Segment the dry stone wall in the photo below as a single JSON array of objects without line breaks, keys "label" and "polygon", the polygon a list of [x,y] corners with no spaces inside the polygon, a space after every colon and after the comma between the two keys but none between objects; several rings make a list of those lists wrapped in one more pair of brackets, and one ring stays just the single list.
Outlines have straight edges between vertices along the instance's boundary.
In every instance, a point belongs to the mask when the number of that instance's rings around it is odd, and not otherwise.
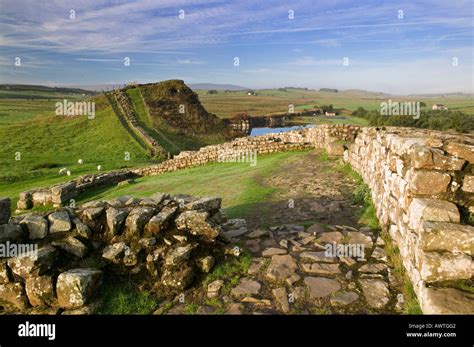
[{"label": "dry stone wall", "polygon": [[[214,262],[222,257],[225,247],[218,239],[219,234],[233,225],[232,221],[227,222],[220,210],[222,199],[213,197],[197,198],[185,195],[173,196],[157,193],[149,198],[139,199],[125,196],[109,201],[96,201],[85,204],[76,209],[62,208],[49,213],[33,213],[10,218],[8,223],[0,225],[0,238],[2,257],[0,261],[0,312],[8,313],[13,312],[58,314],[87,314],[95,312],[100,305],[102,281],[107,277],[113,281],[116,276],[124,276],[135,281],[140,288],[147,289],[162,297],[173,296],[190,286],[213,268]],[[8,204],[1,204],[3,217],[9,214]]]}]

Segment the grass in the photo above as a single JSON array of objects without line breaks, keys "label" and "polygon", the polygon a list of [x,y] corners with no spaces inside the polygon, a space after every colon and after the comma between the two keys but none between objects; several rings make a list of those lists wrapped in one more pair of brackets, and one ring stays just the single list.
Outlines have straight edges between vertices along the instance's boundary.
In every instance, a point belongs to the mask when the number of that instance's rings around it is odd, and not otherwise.
[{"label": "grass", "polygon": [[252,257],[250,253],[244,251],[237,257],[233,257],[219,263],[214,269],[206,278],[204,281],[205,286],[214,281],[220,279],[226,281],[221,291],[224,294],[228,294],[232,288],[236,286],[238,282],[241,277],[246,275],[249,268],[252,262]]},{"label": "grass", "polygon": [[267,186],[262,183],[262,179],[271,175],[274,170],[278,170],[279,163],[283,162],[287,163],[308,155],[310,152],[292,152],[286,152],[259,156],[256,166],[251,166],[247,163],[213,163],[198,167],[170,172],[155,176],[144,177],[136,179],[136,183],[125,186],[116,186],[88,192],[80,196],[76,201],[80,202],[101,199],[105,200],[124,195],[143,197],[149,196],[159,191],[174,194],[189,194],[197,196],[220,196],[223,200],[223,206],[228,217],[233,218],[237,216],[244,218],[247,212],[252,210],[257,203],[271,200],[273,193],[277,191],[277,188]]},{"label": "grass", "polygon": [[151,314],[158,307],[159,303],[157,299],[153,295],[148,292],[138,290],[131,281],[119,283],[114,281],[112,282],[104,283],[102,290],[102,304],[98,312],[100,314]]},{"label": "grass", "polygon": [[[71,117],[47,116],[26,122],[0,126],[0,137],[1,141],[0,150],[0,194],[17,200],[19,192],[36,187],[44,187],[66,181],[81,175],[97,172],[97,165],[101,165],[105,171],[126,167],[140,166],[153,163],[149,160],[146,152],[130,137],[106,103],[104,98],[100,97],[96,106],[96,119],[90,120],[84,116]],[[58,167],[66,167],[72,172],[71,176],[58,175]],[[125,152],[130,153],[130,161],[125,160]],[[77,164],[78,159],[83,159],[84,165]]]}]

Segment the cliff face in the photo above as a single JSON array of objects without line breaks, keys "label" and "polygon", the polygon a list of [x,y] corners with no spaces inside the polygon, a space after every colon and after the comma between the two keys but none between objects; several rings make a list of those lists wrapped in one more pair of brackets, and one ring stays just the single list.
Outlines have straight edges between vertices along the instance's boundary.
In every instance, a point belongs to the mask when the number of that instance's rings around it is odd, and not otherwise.
[{"label": "cliff face", "polygon": [[165,126],[171,130],[191,136],[221,136],[225,138],[230,137],[231,133],[231,129],[225,122],[214,115],[207,112],[200,102],[197,94],[190,89],[182,80],[169,80],[164,82],[141,85],[140,88],[150,113],[155,128],[159,128]]}]

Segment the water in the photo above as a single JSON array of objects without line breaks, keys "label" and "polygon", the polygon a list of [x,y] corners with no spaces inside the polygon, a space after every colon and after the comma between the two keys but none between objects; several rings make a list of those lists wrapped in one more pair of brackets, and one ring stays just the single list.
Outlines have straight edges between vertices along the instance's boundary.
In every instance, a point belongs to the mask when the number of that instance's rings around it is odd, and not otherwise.
[{"label": "water", "polygon": [[307,125],[300,126],[302,125],[297,126],[279,127],[256,127],[251,129],[250,137],[251,136],[255,136],[264,135],[269,133],[273,133],[286,132],[294,130],[301,130],[305,128],[310,128],[314,127],[314,124],[307,124]]}]

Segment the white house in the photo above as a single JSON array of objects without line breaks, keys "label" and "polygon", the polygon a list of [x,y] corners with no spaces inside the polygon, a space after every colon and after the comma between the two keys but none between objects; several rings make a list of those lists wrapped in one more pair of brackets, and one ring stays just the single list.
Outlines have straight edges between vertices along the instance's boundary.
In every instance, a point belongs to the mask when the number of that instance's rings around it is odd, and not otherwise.
[{"label": "white house", "polygon": [[433,104],[432,109],[433,110],[448,110],[448,109],[445,105],[441,104]]},{"label": "white house", "polygon": [[336,113],[335,112],[331,112],[325,111],[325,116],[336,116]]}]

